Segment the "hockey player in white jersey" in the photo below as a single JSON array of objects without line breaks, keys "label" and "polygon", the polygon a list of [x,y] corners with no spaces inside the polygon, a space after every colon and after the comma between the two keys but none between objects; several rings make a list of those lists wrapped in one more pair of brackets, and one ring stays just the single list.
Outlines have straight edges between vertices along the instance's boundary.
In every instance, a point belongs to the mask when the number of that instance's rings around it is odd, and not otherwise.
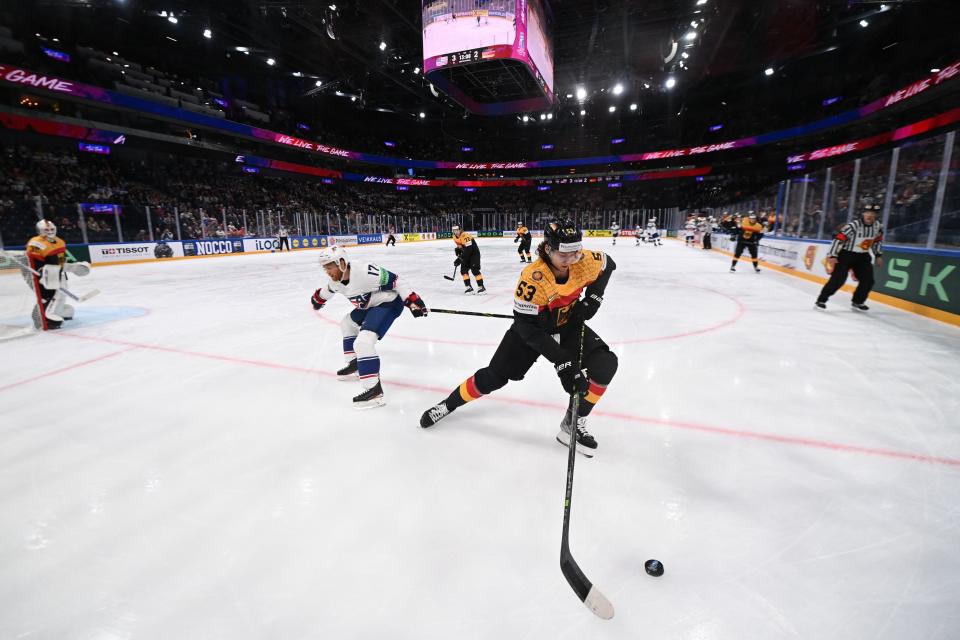
[{"label": "hockey player in white jersey", "polygon": [[620,226],[615,222],[613,222],[610,227],[611,234],[613,238],[612,244],[616,246],[616,241],[620,234]]},{"label": "hockey player in white jersey", "polygon": [[314,310],[319,310],[338,293],[343,294],[356,308],[342,319],[343,347],[346,366],[337,372],[338,379],[344,381],[359,380],[364,391],[352,399],[356,409],[374,408],[385,404],[384,395],[379,376],[380,364],[376,349],[377,342],[383,338],[405,305],[415,318],[426,316],[429,311],[422,299],[395,274],[386,269],[373,264],[360,263],[352,264],[343,248],[334,246],[320,250],[319,262],[331,280],[323,287],[316,290],[311,299]]},{"label": "hockey player in white jersey", "polygon": [[636,241],[635,246],[639,246],[642,240],[645,244],[647,240],[645,232],[643,228],[639,223],[635,227],[635,239]]},{"label": "hockey player in white jersey", "polygon": [[697,228],[696,218],[690,214],[685,222],[684,227],[685,246],[695,246],[695,235]]},{"label": "hockey player in white jersey", "polygon": [[655,246],[659,246],[662,244],[658,228],[655,219],[650,219],[647,224],[646,231],[646,235],[649,241]]}]

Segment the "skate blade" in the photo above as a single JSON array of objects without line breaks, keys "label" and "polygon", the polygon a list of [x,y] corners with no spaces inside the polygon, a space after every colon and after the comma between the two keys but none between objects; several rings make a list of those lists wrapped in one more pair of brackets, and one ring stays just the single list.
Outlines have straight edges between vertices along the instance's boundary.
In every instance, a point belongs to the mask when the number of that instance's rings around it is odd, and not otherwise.
[{"label": "skate blade", "polygon": [[337,374],[338,381],[345,382],[357,381],[359,378],[358,374],[354,373],[354,374],[343,375]]},{"label": "skate blade", "polygon": [[382,396],[375,398],[370,400],[359,402],[353,402],[354,409],[359,410],[364,410],[371,409],[383,406],[386,404],[385,400]]},{"label": "skate blade", "polygon": [[467,295],[475,295],[476,293],[476,292],[472,290],[470,291],[465,291],[464,294]]},{"label": "skate blade", "polygon": [[[587,458],[592,458],[595,454],[595,450],[584,447],[577,442],[576,448],[576,452]],[[566,448],[569,448],[569,435],[561,431],[561,434],[558,434],[556,438],[557,442]]]}]

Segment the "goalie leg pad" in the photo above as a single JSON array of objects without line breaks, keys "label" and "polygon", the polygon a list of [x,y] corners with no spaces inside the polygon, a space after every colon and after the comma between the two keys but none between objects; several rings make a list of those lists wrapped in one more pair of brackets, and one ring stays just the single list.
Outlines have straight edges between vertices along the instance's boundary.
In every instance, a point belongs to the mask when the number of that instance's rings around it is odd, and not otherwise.
[{"label": "goalie leg pad", "polygon": [[58,323],[62,322],[65,319],[59,314],[65,304],[65,295],[58,289],[53,297],[46,305],[44,315],[49,320]]}]

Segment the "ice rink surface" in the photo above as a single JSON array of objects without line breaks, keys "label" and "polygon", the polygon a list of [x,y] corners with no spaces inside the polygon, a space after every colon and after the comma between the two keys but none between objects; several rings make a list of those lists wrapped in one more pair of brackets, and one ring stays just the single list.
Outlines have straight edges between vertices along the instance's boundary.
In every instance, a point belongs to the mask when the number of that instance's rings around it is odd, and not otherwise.
[{"label": "ice rink surface", "polygon": [[[960,628],[960,329],[874,303],[866,316],[849,311],[849,293],[838,292],[826,314],[811,309],[819,286],[772,271],[728,273],[728,259],[670,241],[658,248],[588,239],[619,263],[593,326],[620,356],[620,371],[589,421],[600,450],[595,459],[577,458],[570,545],[585,574],[613,601],[617,614],[609,623],[590,615],[568,587],[558,567],[567,451],[553,440],[566,400],[550,364],[538,362],[525,379],[464,407],[428,431],[417,426],[420,414],[488,361],[509,321],[437,314],[416,320],[406,310],[379,347],[387,406],[359,413],[349,406],[360,385],[334,379],[342,361],[338,320],[350,307],[341,297],[317,314],[309,305],[310,294],[326,280],[312,251],[97,268],[74,288],[104,291],[82,307],[68,330],[0,343],[0,638],[155,639],[363,638],[462,639],[644,638],[697,640],[802,639],[953,639]],[[452,272],[453,242],[349,249],[354,261],[376,261],[405,277],[430,306],[508,313],[520,266],[512,242],[480,238],[488,296],[468,297],[441,276]],[[663,561],[666,575],[652,579],[642,568],[648,557]],[[2,276],[0,288],[24,287],[19,278]]]}]

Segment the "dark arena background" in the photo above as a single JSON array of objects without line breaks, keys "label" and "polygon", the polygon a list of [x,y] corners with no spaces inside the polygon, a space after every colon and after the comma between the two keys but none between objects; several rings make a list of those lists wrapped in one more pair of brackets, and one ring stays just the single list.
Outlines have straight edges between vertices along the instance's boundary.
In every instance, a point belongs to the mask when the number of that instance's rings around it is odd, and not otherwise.
[{"label": "dark arena background", "polygon": [[307,0],[6,0],[0,11],[0,638],[189,639],[331,638],[955,639],[960,628],[960,102],[960,5],[954,0]]}]

